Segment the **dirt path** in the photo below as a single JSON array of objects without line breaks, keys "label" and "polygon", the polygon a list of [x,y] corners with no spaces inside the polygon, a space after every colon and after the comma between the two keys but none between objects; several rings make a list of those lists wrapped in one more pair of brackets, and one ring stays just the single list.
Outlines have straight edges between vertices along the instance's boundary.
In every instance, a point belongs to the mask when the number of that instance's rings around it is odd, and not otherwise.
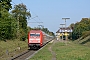
[{"label": "dirt path", "polygon": [[56,60],[56,53],[52,50],[53,46],[53,45],[58,41],[54,40],[50,43],[52,43],[49,48],[50,53],[51,51],[52,56],[52,60]]},{"label": "dirt path", "polygon": [[50,42],[52,44],[48,47],[50,48],[48,48],[52,55],[52,60],[58,60],[56,58],[56,54],[52,49],[54,44],[58,42],[62,42],[66,44],[66,46],[68,41],[63,41],[65,40],[61,41],[63,40],[54,40]]}]

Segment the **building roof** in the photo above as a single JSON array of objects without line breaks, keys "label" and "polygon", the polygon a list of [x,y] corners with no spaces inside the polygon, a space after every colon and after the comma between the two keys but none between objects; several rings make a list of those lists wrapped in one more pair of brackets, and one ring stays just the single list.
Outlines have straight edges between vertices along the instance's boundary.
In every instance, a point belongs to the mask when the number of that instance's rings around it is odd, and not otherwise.
[{"label": "building roof", "polygon": [[67,32],[72,32],[72,29],[68,27],[65,28],[64,26],[63,28],[57,29],[59,30],[55,33]]}]

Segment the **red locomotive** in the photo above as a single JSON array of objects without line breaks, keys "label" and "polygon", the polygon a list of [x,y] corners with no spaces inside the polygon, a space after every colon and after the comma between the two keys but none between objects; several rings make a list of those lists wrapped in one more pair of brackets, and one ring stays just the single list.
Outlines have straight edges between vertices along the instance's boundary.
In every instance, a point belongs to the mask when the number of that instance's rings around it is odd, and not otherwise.
[{"label": "red locomotive", "polygon": [[48,38],[51,37],[43,32],[44,31],[38,30],[31,30],[28,34],[28,47],[30,47],[30,49],[36,49],[41,47],[47,42],[51,39]]}]

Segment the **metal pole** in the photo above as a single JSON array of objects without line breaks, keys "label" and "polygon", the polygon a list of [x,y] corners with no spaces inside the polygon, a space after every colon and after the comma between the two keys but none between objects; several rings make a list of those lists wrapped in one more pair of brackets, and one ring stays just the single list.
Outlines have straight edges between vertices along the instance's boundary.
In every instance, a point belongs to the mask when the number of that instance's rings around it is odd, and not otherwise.
[{"label": "metal pole", "polygon": [[[71,18],[61,18],[65,20],[65,33],[67,34],[66,23],[66,20]],[[67,36],[66,34],[66,39],[67,41]]]},{"label": "metal pole", "polygon": [[21,37],[19,35],[19,16],[17,16],[17,38]]}]

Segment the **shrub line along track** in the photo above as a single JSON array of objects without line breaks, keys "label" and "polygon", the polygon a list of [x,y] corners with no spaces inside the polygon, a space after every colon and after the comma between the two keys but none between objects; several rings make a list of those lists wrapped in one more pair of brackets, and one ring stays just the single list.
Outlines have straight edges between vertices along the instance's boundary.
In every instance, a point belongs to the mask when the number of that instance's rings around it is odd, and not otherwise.
[{"label": "shrub line along track", "polygon": [[18,55],[11,59],[12,60],[27,60],[34,56],[38,51],[39,51],[46,45],[53,40],[53,39],[49,41],[43,45],[43,47],[38,50],[28,50]]}]

